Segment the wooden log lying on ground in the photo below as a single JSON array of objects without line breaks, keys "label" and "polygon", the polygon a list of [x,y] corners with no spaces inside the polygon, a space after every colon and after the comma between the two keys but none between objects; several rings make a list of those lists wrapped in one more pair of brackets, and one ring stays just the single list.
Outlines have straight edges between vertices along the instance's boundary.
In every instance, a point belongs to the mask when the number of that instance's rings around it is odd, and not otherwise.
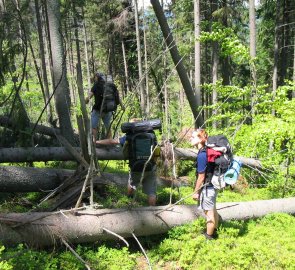
[{"label": "wooden log lying on ground", "polygon": [[[13,166],[0,166],[0,192],[37,192],[51,190],[55,189],[58,186],[68,177],[72,176],[75,172],[72,170],[44,168],[21,167]],[[119,185],[127,185],[128,175],[120,174],[103,173],[101,177],[95,177],[94,182],[104,184],[109,184],[113,183]]]},{"label": "wooden log lying on ground", "polygon": [[[113,239],[117,237],[108,233],[105,229],[113,232],[123,237],[130,237],[133,232],[137,236],[144,236],[165,233],[172,227],[181,225],[190,222],[203,215],[197,209],[195,205],[181,205],[174,206],[165,211],[159,212],[166,207],[145,207],[133,209],[111,209],[72,211],[53,213],[13,213],[0,215],[0,241],[6,245],[12,245],[24,242],[30,245],[39,246],[47,246],[55,244],[61,238],[71,243],[82,243],[93,242],[101,240]],[[269,213],[281,212],[295,214],[295,198],[290,198],[286,199],[278,199],[261,201],[243,202],[223,203],[217,204],[218,212],[223,220],[241,220],[261,217]]]},{"label": "wooden log lying on ground", "polygon": [[[74,160],[74,157],[63,147],[31,147],[26,148],[0,148],[0,163],[7,162],[13,163],[14,162],[22,162],[45,161],[63,161]],[[122,147],[118,145],[111,145],[98,148],[96,148],[96,153],[98,160],[122,160],[124,159],[122,151]],[[197,155],[197,150],[191,149],[175,148],[174,150],[177,159],[190,160],[195,160]],[[260,161],[252,158],[236,157],[241,160],[243,164],[252,168],[262,168],[262,165]],[[80,152],[80,148],[74,148]]]},{"label": "wooden log lying on ground", "polygon": [[[30,129],[32,129],[35,127],[35,132],[53,137],[57,136],[56,135],[56,134],[60,134],[60,130],[56,128],[53,128],[42,125],[36,125],[36,128],[35,125],[36,124],[30,123],[29,126]],[[0,126],[6,127],[12,129],[13,129],[18,126],[18,123],[13,122],[9,117],[5,116],[0,116]]]},{"label": "wooden log lying on ground", "polygon": [[[58,169],[44,168],[20,167],[14,166],[0,166],[0,192],[34,192],[47,191],[52,190],[59,186],[66,178],[74,175],[75,171],[71,170]],[[112,173],[107,173],[103,172],[100,177],[96,176],[94,179],[94,184],[113,184],[121,186],[126,186],[128,181],[128,174]],[[159,183],[163,185],[165,184],[169,185],[168,181],[159,179]],[[181,184],[175,181],[173,186],[178,186]]]},{"label": "wooden log lying on ground", "polygon": [[[0,163],[8,162],[10,163],[19,162],[50,161],[63,161],[76,160],[64,147],[29,147],[25,148],[0,148]],[[96,155],[99,160],[124,160],[121,147],[112,147],[96,148]],[[81,153],[80,147],[74,149]]]}]

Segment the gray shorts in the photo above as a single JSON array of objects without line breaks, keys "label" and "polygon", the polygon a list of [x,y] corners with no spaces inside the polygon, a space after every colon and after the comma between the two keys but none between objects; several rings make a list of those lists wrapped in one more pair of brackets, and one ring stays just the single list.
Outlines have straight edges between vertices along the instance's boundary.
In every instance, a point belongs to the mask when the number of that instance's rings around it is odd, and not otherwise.
[{"label": "gray shorts", "polygon": [[[151,171],[148,171],[144,172],[142,183],[142,188],[143,192],[149,196],[156,196],[157,184],[156,166],[154,166]],[[129,180],[129,184],[134,190],[139,185],[142,174],[142,172],[131,172]]]},{"label": "gray shorts", "polygon": [[[93,109],[91,113],[91,127],[95,129],[97,129],[98,123],[100,119],[100,111]],[[102,119],[102,120],[105,126],[106,130],[109,130],[111,122],[112,116],[112,112],[110,112],[104,113],[103,111],[101,115]]]},{"label": "gray shorts", "polygon": [[218,191],[212,186],[205,186],[202,190],[200,196],[200,203],[199,208],[203,209],[204,210],[213,210],[216,206],[216,200]]}]

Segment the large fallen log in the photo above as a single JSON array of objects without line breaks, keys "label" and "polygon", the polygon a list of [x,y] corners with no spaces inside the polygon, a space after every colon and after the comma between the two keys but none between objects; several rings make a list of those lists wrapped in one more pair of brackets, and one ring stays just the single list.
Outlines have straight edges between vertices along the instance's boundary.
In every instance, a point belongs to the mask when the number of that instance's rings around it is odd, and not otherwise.
[{"label": "large fallen log", "polygon": [[[63,147],[31,147],[26,148],[0,148],[0,163],[9,162],[11,163],[16,162],[22,162],[45,161],[60,161],[75,160],[73,156]],[[100,148],[96,148],[96,153],[98,160],[122,160],[124,159],[122,151],[122,147],[119,145],[111,145],[109,146],[105,146]],[[175,148],[174,150],[177,159],[190,160],[195,160],[197,155],[197,150],[191,149]],[[240,159],[244,165],[248,166],[252,168],[262,168],[262,165],[260,161],[252,158],[236,157]],[[75,149],[81,153],[80,147]],[[161,150],[164,151],[163,147]]]},{"label": "large fallen log", "polygon": [[[20,167],[14,166],[0,166],[0,192],[34,192],[47,191],[52,190],[59,186],[66,178],[74,175],[75,171],[71,170],[58,169],[44,168]],[[94,177],[94,183],[106,185],[107,184],[113,184],[121,186],[126,186],[128,181],[128,174],[112,173],[107,173],[103,172],[100,177]],[[159,184],[165,185],[169,185],[170,182],[167,180],[161,180],[159,177]],[[180,182],[174,181],[174,186],[179,186]]]},{"label": "large fallen log", "polygon": [[[35,128],[35,125],[36,124],[30,123],[29,126],[30,129],[36,128],[35,129],[35,132],[53,137],[57,136],[56,135],[56,134],[60,134],[60,130],[56,128],[53,128],[42,125],[37,124]],[[7,128],[14,129],[18,127],[18,123],[15,122],[10,118],[6,116],[0,116],[0,126],[2,126]]]},{"label": "large fallen log", "polygon": [[[112,209],[88,210],[72,212],[44,213],[13,213],[0,215],[0,241],[6,245],[12,245],[25,242],[30,245],[39,246],[48,246],[54,244],[61,238],[71,243],[84,243],[117,238],[112,234],[108,233],[107,230],[126,238],[133,233],[137,236],[144,236],[165,233],[172,227],[181,225],[190,222],[203,215],[197,209],[195,205],[183,205],[179,206],[174,206],[164,211],[165,207],[145,207],[133,209]],[[221,203],[217,205],[218,212],[223,220],[241,220],[261,217],[267,214],[279,212],[295,214],[295,198],[290,198],[286,199],[279,199],[259,201],[245,202]]]},{"label": "large fallen log", "polygon": [[[76,160],[64,147],[29,147],[25,148],[0,148],[0,163],[8,162],[11,163],[19,162],[50,161],[63,161]],[[120,160],[124,159],[123,156],[121,147],[112,147],[96,148],[96,155],[99,160]],[[80,148],[75,148],[75,150],[81,153]]]},{"label": "large fallen log", "polygon": [[[0,192],[36,192],[52,190],[61,184],[66,178],[75,175],[73,170],[42,168],[22,167],[12,166],[0,166]],[[100,177],[96,176],[94,179],[95,183],[106,184],[127,185],[128,175],[122,174],[103,173]]]}]

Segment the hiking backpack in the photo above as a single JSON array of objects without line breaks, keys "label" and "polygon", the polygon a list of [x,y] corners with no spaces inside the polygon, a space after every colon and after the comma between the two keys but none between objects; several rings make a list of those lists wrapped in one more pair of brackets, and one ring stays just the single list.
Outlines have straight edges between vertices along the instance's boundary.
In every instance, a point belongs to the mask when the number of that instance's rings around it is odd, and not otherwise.
[{"label": "hiking backpack", "polygon": [[226,184],[224,180],[224,175],[230,167],[232,163],[233,159],[232,149],[228,140],[225,135],[217,135],[215,136],[209,136],[205,147],[207,155],[207,160],[208,172],[206,176],[206,181],[212,184],[215,189],[220,189],[225,188]]},{"label": "hiking backpack", "polygon": [[155,163],[151,155],[155,156],[154,155],[154,150],[157,145],[157,141],[156,136],[154,132],[154,128],[160,128],[161,124],[160,120],[152,120],[150,121],[144,121],[132,123],[126,123],[122,124],[121,128],[122,132],[126,132],[126,141],[128,148],[128,156],[130,169],[134,172],[151,171]]},{"label": "hiking backpack", "polygon": [[117,106],[119,103],[119,96],[118,91],[116,87],[113,83],[107,82],[104,85],[104,93],[103,98],[102,111],[105,112],[109,112],[116,111],[117,107]]}]

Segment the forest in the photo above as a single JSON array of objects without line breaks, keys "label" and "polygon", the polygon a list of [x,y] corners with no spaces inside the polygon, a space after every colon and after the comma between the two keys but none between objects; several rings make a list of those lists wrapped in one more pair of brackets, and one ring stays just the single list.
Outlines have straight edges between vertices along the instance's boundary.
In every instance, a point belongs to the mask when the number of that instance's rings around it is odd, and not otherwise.
[{"label": "forest", "polygon": [[[185,270],[194,269],[294,269],[295,259],[295,2],[291,0],[111,0],[0,0],[0,238],[0,269],[8,270],[13,269],[165,269]],[[94,86],[97,74],[114,83],[119,93],[121,104],[112,114],[110,131],[99,121],[95,140],[101,140],[112,134],[112,141],[116,141],[124,135],[122,125],[136,119],[161,121],[161,128],[155,131],[160,154],[157,163],[157,206],[148,206],[145,193],[139,187],[133,197],[127,195],[129,172],[128,162],[119,143],[102,144],[94,143],[91,116],[94,99],[87,100]],[[206,129],[210,136],[222,134],[228,138],[233,154],[242,164],[238,181],[219,191],[217,199],[217,210],[221,220],[216,241],[207,241],[202,234],[206,221],[193,197],[196,180],[196,159],[198,151],[189,144],[190,133],[196,128]]]}]

